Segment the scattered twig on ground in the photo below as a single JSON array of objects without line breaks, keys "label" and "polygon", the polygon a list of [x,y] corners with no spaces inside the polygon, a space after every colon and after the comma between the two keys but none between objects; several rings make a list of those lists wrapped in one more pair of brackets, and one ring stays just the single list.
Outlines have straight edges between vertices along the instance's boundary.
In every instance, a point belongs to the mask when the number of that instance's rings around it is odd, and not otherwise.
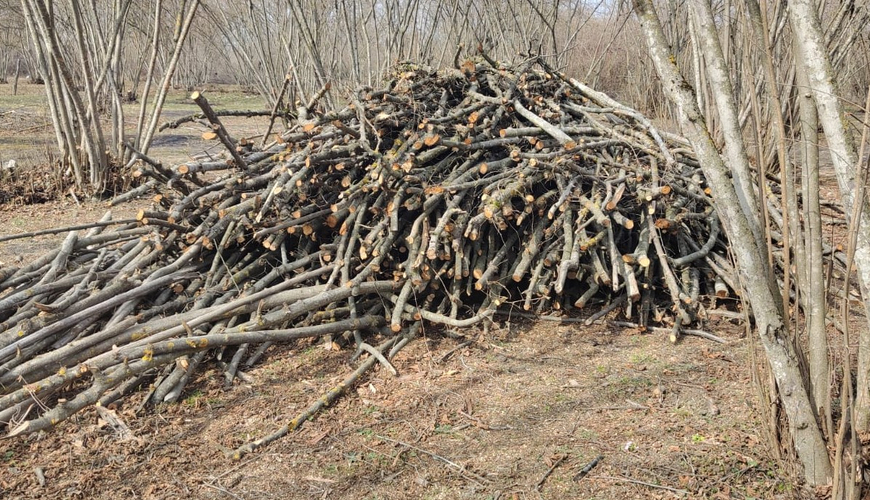
[{"label": "scattered twig on ground", "polygon": [[[367,371],[378,361],[378,357],[370,355],[358,368],[337,385],[328,391],[314,402],[306,409],[295,417],[287,424],[276,431],[264,437],[241,446],[234,451],[231,457],[235,460],[239,460],[246,455],[298,429],[309,419],[323,408],[332,404]],[[400,346],[405,344],[399,344],[401,336],[395,336],[377,347],[379,354],[395,345]],[[394,355],[396,351],[390,351],[390,355]]]},{"label": "scattered twig on ground", "polygon": [[[711,333],[696,329],[685,329],[681,328],[680,333],[682,334],[695,336],[721,344],[728,344],[728,341]],[[610,324],[620,327],[629,328],[635,328],[642,329],[641,325],[632,322],[620,321],[611,321]],[[650,331],[662,333],[671,333],[673,329],[667,328],[647,326],[645,329]]]},{"label": "scattered twig on ground", "polygon": [[465,348],[472,344],[474,342],[469,340],[462,343],[451,349],[439,357],[436,361],[436,363],[442,363],[447,360],[450,356],[456,352]]},{"label": "scattered twig on ground", "polygon": [[546,480],[552,473],[569,455],[567,454],[562,454],[552,465],[544,474],[538,482],[536,483],[535,488],[536,491],[541,491],[542,488]]},{"label": "scattered twig on ground", "polygon": [[643,410],[647,411],[651,409],[646,406],[640,404],[627,399],[626,401],[629,405],[611,406],[585,407],[580,407],[574,408],[578,411],[594,411],[617,410]]},{"label": "scattered twig on ground", "polygon": [[690,493],[686,490],[678,489],[662,485],[660,485],[619,476],[596,475],[594,479],[599,479],[612,481],[625,482],[655,489],[670,491],[679,495],[684,496]]},{"label": "scattered twig on ground", "polygon": [[489,480],[473,472],[445,457],[405,442],[393,439],[376,434],[375,437],[381,440],[399,445],[411,449],[429,456],[447,465],[468,479],[475,481],[480,485],[486,484],[490,482]]},{"label": "scattered twig on ground", "polygon": [[221,486],[213,484],[207,482],[203,482],[202,485],[215,490],[226,495],[238,500],[243,500],[241,497],[225,488]]}]

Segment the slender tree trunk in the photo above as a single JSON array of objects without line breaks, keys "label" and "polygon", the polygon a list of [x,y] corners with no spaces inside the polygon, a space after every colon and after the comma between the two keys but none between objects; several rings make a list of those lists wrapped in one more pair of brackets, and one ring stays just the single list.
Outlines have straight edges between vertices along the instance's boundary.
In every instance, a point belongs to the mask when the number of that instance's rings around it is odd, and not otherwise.
[{"label": "slender tree trunk", "polygon": [[[790,323],[788,303],[791,286],[790,282],[791,256],[791,239],[794,233],[792,229],[793,185],[791,163],[786,150],[785,124],[783,119],[781,102],[779,97],[780,92],[773,63],[772,51],[769,42],[768,29],[757,0],[746,0],[747,9],[753,34],[754,33],[759,52],[771,102],[769,108],[775,132],[774,140],[776,145],[775,149],[782,179],[782,224],[784,272],[783,277],[784,281],[782,295],[786,322]],[[761,157],[758,161],[765,161]]]},{"label": "slender tree trunk", "polygon": [[[322,87],[326,85],[327,81],[327,74],[324,68],[322,59],[320,55],[320,48],[313,32],[301,0],[294,0],[289,2],[291,11],[293,16],[300,28],[302,38],[309,57],[313,63],[316,78],[319,86]],[[327,102],[331,102],[329,96],[326,97]]]},{"label": "slender tree trunk", "polygon": [[737,108],[728,67],[719,42],[719,35],[714,22],[712,10],[709,0],[692,0],[692,6],[696,13],[695,18],[699,27],[701,48],[709,77],[708,81],[713,90],[713,95],[720,118],[720,124],[724,137],[726,154],[730,161],[734,177],[733,181],[740,205],[750,224],[750,228],[758,241],[762,240],[761,224],[759,219],[760,209],[753,186],[751,169],[739,123]]},{"label": "slender tree trunk", "polygon": [[748,298],[755,314],[758,333],[775,377],[797,455],[803,465],[806,481],[811,485],[828,484],[833,473],[824,439],[817,423],[808,392],[803,384],[798,358],[791,343],[787,339],[777,299],[766,280],[757,279],[767,273],[762,254],[742,209],[728,170],[713,143],[694,98],[692,89],[680,74],[673,60],[651,0],[634,0],[634,10],[639,19],[651,57],[668,96],[677,105],[680,122],[697,155],[706,178],[712,189],[713,198],[720,216],[724,223]]},{"label": "slender tree trunk", "polygon": [[20,78],[20,72],[21,60],[17,58],[15,73],[13,83],[13,95],[17,95],[19,76]]},{"label": "slender tree trunk", "polygon": [[100,192],[104,189],[108,165],[105,146],[105,141],[99,119],[95,94],[92,77],[93,72],[88,50],[86,46],[83,22],[80,9],[76,1],[71,1],[75,30],[75,36],[78,47],[83,78],[86,93],[88,109],[86,122],[82,124],[84,136],[93,136],[96,140],[97,145],[93,148],[95,156],[91,158],[90,173],[90,181],[91,187]]},{"label": "slender tree trunk", "polygon": [[64,97],[63,86],[56,68],[56,63],[42,42],[42,27],[36,22],[40,14],[30,0],[22,0],[22,9],[31,39],[37,55],[38,68],[43,80],[56,137],[62,160],[61,168],[71,167],[77,185],[82,185],[84,180],[80,158],[77,152],[77,138],[69,116],[67,101]]},{"label": "slender tree trunk", "polygon": [[803,61],[800,57],[795,57],[796,75],[799,89],[800,137],[802,176],[803,215],[805,222],[805,233],[806,265],[805,288],[809,360],[812,393],[819,417],[825,424],[825,430],[828,436],[832,437],[834,433],[831,410],[831,382],[826,325],[826,298],[822,244],[822,233],[819,190],[819,177],[818,116]]},{"label": "slender tree trunk", "polygon": [[151,84],[154,77],[154,71],[159,47],[160,21],[162,5],[162,0],[156,0],[153,20],[154,24],[153,32],[151,42],[151,53],[149,59],[149,63],[145,78],[144,89],[141,96],[140,107],[137,120],[136,135],[133,143],[136,150],[140,150],[143,137],[143,129],[147,107],[150,97]]},{"label": "slender tree trunk", "polygon": [[[41,0],[30,0],[34,16],[35,23],[41,33],[43,43],[57,70],[55,84],[61,87],[64,97],[68,101],[67,110],[79,119],[77,124],[81,133],[78,137],[82,150],[86,153],[92,168],[97,168],[104,163],[99,160],[103,156],[104,146],[101,142],[96,144],[90,133],[85,107],[75,89],[73,74],[63,57],[59,42],[56,35],[53,18],[49,11],[49,7]],[[76,121],[71,117],[70,122],[75,125]],[[78,184],[82,187],[83,183]]]},{"label": "slender tree trunk", "polygon": [[[179,17],[179,23],[176,27],[176,42],[175,49],[170,60],[167,65],[163,81],[160,89],[155,101],[149,125],[145,132],[145,135],[140,144],[141,152],[147,154],[154,136],[160,116],[170,85],[173,76],[177,67],[182,47],[187,37],[193,18],[200,3],[200,0],[194,0],[182,22]],[[184,15],[182,11],[179,11],[179,16]]]},{"label": "slender tree trunk", "polygon": [[[856,199],[857,183],[862,181],[859,175],[858,160],[854,141],[846,129],[846,118],[840,101],[836,80],[830,61],[815,3],[810,0],[788,0],[788,11],[793,30],[796,35],[801,52],[799,56],[805,64],[810,87],[818,109],[818,114],[831,155],[850,231],[856,231],[855,264],[866,311],[870,312],[870,241],[870,207],[865,199]],[[860,336],[858,355],[856,409],[857,418],[855,424],[859,432],[870,432],[870,334]],[[858,214],[857,220],[853,220],[853,212]],[[854,204],[859,204],[856,212]]]}]

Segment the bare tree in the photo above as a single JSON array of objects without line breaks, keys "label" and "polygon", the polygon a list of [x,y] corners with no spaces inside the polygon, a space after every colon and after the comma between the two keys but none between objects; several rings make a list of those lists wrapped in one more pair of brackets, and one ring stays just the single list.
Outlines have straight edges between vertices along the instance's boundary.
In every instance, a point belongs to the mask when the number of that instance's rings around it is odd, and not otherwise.
[{"label": "bare tree", "polygon": [[764,263],[764,254],[751,230],[749,221],[743,211],[727,168],[711,139],[691,86],[686,82],[674,63],[657,14],[651,0],[634,0],[634,9],[640,21],[650,54],[668,96],[677,106],[681,123],[699,159],[706,178],[710,184],[717,211],[725,224],[745,290],[756,320],[756,329],[768,358],[788,420],[794,447],[804,468],[804,477],[810,485],[826,484],[832,479],[833,471],[825,441],[817,423],[810,396],[803,382],[798,356],[790,342],[783,340],[788,336],[779,300],[767,280],[759,280],[758,276],[767,276],[768,270]]},{"label": "bare tree", "polygon": [[[857,197],[865,181],[860,169],[856,149],[852,138],[845,128],[846,123],[834,73],[815,5],[807,0],[790,0],[789,13],[805,67],[810,90],[818,110],[818,114],[828,146],[839,186],[847,220],[856,234],[855,261],[866,310],[870,311],[870,240],[870,206],[865,198]],[[861,432],[870,432],[870,329],[863,329],[869,333],[862,335],[859,348],[858,381],[856,405],[859,409],[855,424]]]},{"label": "bare tree", "polygon": [[700,43],[712,93],[719,114],[728,157],[733,163],[735,189],[742,210],[756,239],[760,241],[762,237],[761,226],[759,218],[760,206],[756,196],[753,178],[742,131],[739,124],[738,112],[728,66],[719,42],[719,34],[714,21],[712,8],[708,0],[692,0],[691,4],[695,12],[695,21],[698,26]]},{"label": "bare tree", "polygon": [[[37,58],[37,67],[46,84],[46,94],[60,152],[62,167],[70,169],[77,186],[84,191],[99,193],[105,189],[110,166],[129,157],[129,147],[146,152],[152,140],[172,75],[176,68],[179,54],[199,1],[191,2],[174,44],[173,56],[165,67],[163,83],[151,109],[151,118],[147,127],[143,126],[145,110],[149,101],[148,89],[155,70],[155,51],[151,57],[135,140],[127,142],[124,111],[122,103],[124,84],[124,38],[130,22],[129,15],[133,0],[108,0],[104,2],[81,2],[55,3],[42,0],[21,0],[21,7]],[[161,4],[158,0],[155,11],[154,26],[158,30]],[[104,117],[109,117],[111,139],[107,139],[103,121]],[[158,41],[155,35],[150,45],[156,50]]]}]

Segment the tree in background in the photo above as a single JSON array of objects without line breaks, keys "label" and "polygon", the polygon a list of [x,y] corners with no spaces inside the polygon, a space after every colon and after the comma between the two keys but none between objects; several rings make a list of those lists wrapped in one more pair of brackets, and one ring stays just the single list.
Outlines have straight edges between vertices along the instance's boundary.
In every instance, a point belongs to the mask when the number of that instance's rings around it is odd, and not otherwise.
[{"label": "tree in background", "polygon": [[[162,69],[162,80],[152,103],[147,89],[159,75],[155,64],[159,51],[159,33],[164,13],[161,0],[156,2],[152,20],[155,36],[145,80],[146,91],[142,98],[135,138],[128,137],[122,103],[124,96],[124,68],[130,61],[123,57],[127,34],[132,21],[129,16],[133,0],[107,0],[103,2],[47,2],[43,0],[22,0],[21,9],[36,56],[36,67],[45,83],[48,106],[51,114],[62,168],[70,170],[77,187],[85,192],[100,193],[106,188],[110,166],[124,160],[137,151],[147,152],[153,138],[170,83],[199,1],[182,2],[181,9],[185,14],[173,39],[171,55]],[[144,116],[149,108],[150,116],[146,127]]]}]

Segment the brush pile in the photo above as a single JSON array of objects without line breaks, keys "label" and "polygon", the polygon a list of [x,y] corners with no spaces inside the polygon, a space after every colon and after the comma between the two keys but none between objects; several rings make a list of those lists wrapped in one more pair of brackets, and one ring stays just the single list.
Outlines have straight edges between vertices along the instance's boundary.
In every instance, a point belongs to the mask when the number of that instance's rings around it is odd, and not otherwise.
[{"label": "brush pile", "polygon": [[136,173],[145,182],[125,197],[153,195],[153,206],[131,221],[106,221],[86,233],[70,232],[61,247],[23,268],[0,270],[0,422],[8,423],[14,436],[51,427],[90,404],[111,404],[145,385],[149,402],[176,401],[201,363],[213,360],[223,366],[229,382],[258,360],[270,345],[316,336],[353,344],[384,364],[426,322],[458,328],[487,322],[492,314],[507,307],[536,312],[577,309],[596,318],[616,309],[642,327],[655,322],[687,326],[694,321],[701,295],[729,295],[734,288],[716,213],[686,140],[660,132],[637,112],[536,62],[512,69],[484,60],[441,72],[409,64],[397,68],[384,89],[359,89],[341,110],[318,114],[313,104],[303,107],[291,127],[263,149],[233,139],[217,126],[214,133],[233,148],[227,159],[167,166],[140,155]]}]

